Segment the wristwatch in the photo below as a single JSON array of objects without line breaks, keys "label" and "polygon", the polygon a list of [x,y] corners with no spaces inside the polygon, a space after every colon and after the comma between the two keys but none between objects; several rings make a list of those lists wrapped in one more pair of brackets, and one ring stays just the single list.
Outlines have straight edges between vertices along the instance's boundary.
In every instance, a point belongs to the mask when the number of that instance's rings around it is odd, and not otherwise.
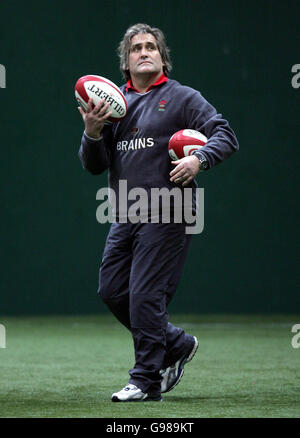
[{"label": "wristwatch", "polygon": [[205,156],[202,154],[198,152],[196,156],[196,152],[198,151],[194,151],[193,154],[194,155],[199,159],[200,165],[199,163],[199,168],[200,170],[204,170],[208,169],[209,165],[209,164]]}]

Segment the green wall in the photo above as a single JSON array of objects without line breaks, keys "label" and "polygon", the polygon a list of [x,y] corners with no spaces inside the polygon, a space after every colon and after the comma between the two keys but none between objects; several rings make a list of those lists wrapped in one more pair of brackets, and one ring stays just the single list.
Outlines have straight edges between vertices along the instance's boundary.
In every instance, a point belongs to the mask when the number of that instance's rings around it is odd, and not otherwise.
[{"label": "green wall", "polygon": [[171,77],[200,91],[229,120],[239,139],[240,152],[198,179],[200,187],[205,187],[205,228],[203,234],[194,237],[183,279],[169,311],[175,312],[270,313],[294,313],[300,310],[300,296],[296,281],[298,277],[297,247],[299,243],[297,208],[299,197],[299,106],[300,90],[291,86],[291,67],[299,62],[299,2],[244,1],[123,1],[32,1],[0,1],[0,63],[6,66],[6,88],[0,88],[1,170],[1,286],[0,315],[105,312],[105,308],[97,294],[98,271],[108,226],[97,224],[95,214],[98,203],[95,198],[98,189],[107,185],[106,175],[93,176],[83,171],[77,156],[83,127],[74,96],[74,85],[78,77],[89,73],[102,75],[117,83],[122,84],[116,53],[117,45],[127,27],[137,22],[145,22],[161,28],[166,34],[174,65]]}]

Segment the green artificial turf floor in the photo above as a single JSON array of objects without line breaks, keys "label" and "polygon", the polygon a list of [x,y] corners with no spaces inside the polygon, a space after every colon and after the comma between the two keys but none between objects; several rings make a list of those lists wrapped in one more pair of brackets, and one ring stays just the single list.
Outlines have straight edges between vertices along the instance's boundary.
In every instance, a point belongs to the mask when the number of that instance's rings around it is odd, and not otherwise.
[{"label": "green artificial turf floor", "polygon": [[129,332],[110,316],[105,315],[95,316],[0,317],[0,323],[6,327],[6,348],[0,348],[0,417],[26,418],[31,417],[58,418],[62,417],[139,418],[193,418],[204,417],[208,418],[227,417],[241,418],[258,417],[300,417],[300,348],[293,348],[291,342],[294,335],[291,331],[293,325],[300,322],[300,316],[268,316],[174,315],[170,320],[198,338],[199,348],[195,358],[186,366],[183,380],[171,392],[164,394],[162,403],[111,403],[110,398],[112,393],[121,389],[128,382],[128,371],[133,365],[134,361],[132,340]]}]

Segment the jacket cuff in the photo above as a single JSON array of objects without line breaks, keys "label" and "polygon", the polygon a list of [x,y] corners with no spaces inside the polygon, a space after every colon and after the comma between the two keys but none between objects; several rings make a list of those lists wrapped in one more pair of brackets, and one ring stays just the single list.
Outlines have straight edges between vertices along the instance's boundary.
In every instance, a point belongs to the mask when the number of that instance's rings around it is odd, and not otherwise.
[{"label": "jacket cuff", "polygon": [[85,138],[89,140],[90,141],[96,142],[101,140],[103,137],[102,133],[99,138],[93,138],[87,135],[85,131],[84,130],[84,134]]}]

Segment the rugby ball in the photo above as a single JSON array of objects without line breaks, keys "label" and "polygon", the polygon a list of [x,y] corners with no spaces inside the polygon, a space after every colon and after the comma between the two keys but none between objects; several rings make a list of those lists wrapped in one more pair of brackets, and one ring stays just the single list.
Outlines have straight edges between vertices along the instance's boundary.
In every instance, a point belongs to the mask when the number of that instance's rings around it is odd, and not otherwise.
[{"label": "rugby ball", "polygon": [[173,134],[169,141],[168,147],[169,155],[174,161],[191,155],[193,151],[197,150],[205,145],[207,141],[207,137],[198,131],[190,129],[183,129]]},{"label": "rugby ball", "polygon": [[94,105],[97,105],[101,99],[105,99],[105,101],[109,103],[109,108],[112,112],[112,116],[108,120],[112,122],[116,122],[125,117],[127,110],[127,103],[125,97],[119,87],[109,80],[103,77],[95,75],[87,75],[78,79],[75,85],[75,96],[80,106],[86,111],[86,109],[89,98],[93,100]]}]

